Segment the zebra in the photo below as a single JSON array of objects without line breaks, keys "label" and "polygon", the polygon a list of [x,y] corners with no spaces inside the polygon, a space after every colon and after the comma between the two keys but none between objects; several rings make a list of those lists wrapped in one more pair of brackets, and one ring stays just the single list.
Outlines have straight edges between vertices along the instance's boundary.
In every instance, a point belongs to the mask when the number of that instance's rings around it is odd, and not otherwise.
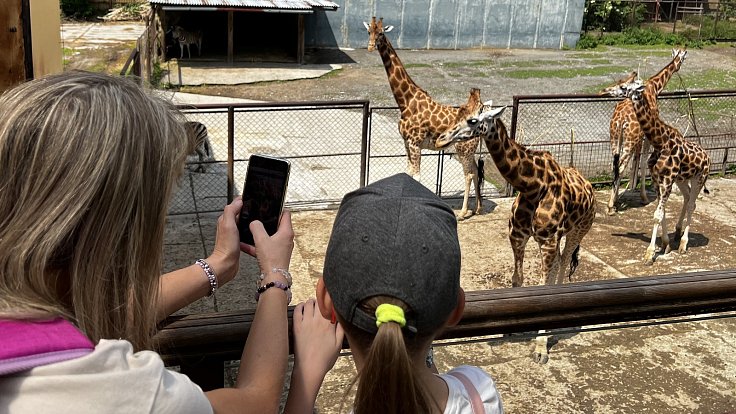
[{"label": "zebra", "polygon": [[185,45],[188,53],[188,58],[192,59],[191,58],[190,44],[196,44],[198,51],[198,55],[201,56],[202,33],[201,29],[193,32],[189,32],[185,30],[179,26],[174,26],[172,32],[172,36],[175,41],[178,41],[180,48],[180,59],[183,59],[183,52]]},{"label": "zebra", "polygon": [[187,168],[193,172],[200,172],[205,173],[208,162],[214,161],[214,157],[212,148],[207,129],[205,125],[199,122],[193,121],[186,121],[186,127],[188,131],[194,138],[195,147],[193,152],[187,158]]}]

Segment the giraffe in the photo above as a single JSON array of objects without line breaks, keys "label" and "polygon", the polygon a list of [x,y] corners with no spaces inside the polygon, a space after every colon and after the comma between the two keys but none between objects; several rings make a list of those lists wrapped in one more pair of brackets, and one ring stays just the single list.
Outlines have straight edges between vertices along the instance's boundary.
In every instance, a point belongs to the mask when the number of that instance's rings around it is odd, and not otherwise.
[{"label": "giraffe", "polygon": [[[376,20],[375,15],[369,23],[363,22],[369,34],[368,51],[378,50],[384,65],[392,92],[401,113],[399,124],[399,131],[403,139],[407,156],[407,173],[418,180],[420,170],[421,150],[426,149],[439,151],[448,148],[451,143],[438,140],[440,134],[479,109],[482,105],[480,98],[480,90],[476,88],[471,89],[467,103],[459,107],[440,104],[433,100],[428,93],[418,86],[410,77],[385,33],[390,32],[394,26],[383,26],[383,19]],[[463,168],[465,188],[462,208],[458,215],[461,220],[473,214],[481,214],[482,206],[478,168],[475,159],[475,153],[480,140],[475,139],[455,144],[457,158]],[[473,185],[476,197],[476,204],[474,212],[468,212],[469,197],[471,184]]]},{"label": "giraffe", "polygon": [[[635,189],[639,178],[641,179],[640,194],[641,200],[645,203],[649,202],[645,187],[646,167],[646,158],[642,155],[649,154],[651,144],[645,139],[635,113],[632,101],[627,98],[618,102],[615,108],[610,122],[609,129],[613,159],[613,184],[608,204],[607,215],[614,215],[616,211],[615,204],[618,197],[621,170],[625,168],[631,159],[631,177],[628,188]],[[672,49],[672,61],[647,80],[653,84],[655,96],[659,95],[675,72],[679,70],[684,59],[676,59],[679,49]],[[638,78],[638,72],[633,71],[625,78],[620,80],[614,85],[601,91],[601,94],[607,94],[607,89],[615,89],[619,84],[630,83]],[[637,165],[640,169],[637,175]]]},{"label": "giraffe", "polygon": [[[658,204],[654,213],[654,223],[650,243],[644,257],[645,263],[653,263],[656,246],[657,231],[660,226],[664,254],[670,253],[671,249],[665,218],[665,205],[671,193],[673,183],[677,184],[683,196],[683,206],[676,226],[675,239],[680,238],[678,252],[686,253],[693,212],[696,206],[696,199],[702,188],[706,194],[710,193],[705,187],[710,167],[710,159],[702,147],[695,143],[685,140],[680,131],[669,125],[660,117],[656,97],[657,84],[647,81],[636,80],[627,84],[622,84],[608,92],[611,96],[631,98],[639,122],[644,132],[650,141],[654,150],[648,161],[658,195]],[[683,50],[678,50],[675,59],[683,61],[688,53]],[[682,226],[686,216],[687,222],[683,232]]]},{"label": "giraffe", "polygon": [[[571,278],[578,264],[578,254],[581,241],[591,228],[596,214],[596,203],[592,185],[574,167],[562,167],[549,152],[531,150],[509,138],[506,128],[500,117],[506,107],[491,109],[488,103],[479,115],[470,117],[443,134],[445,139],[453,141],[481,138],[499,171],[518,193],[512,207],[509,222],[509,239],[513,251],[515,265],[512,280],[512,287],[523,286],[523,263],[526,244],[531,236],[539,244],[542,255],[541,271],[545,285],[561,284],[565,276]],[[540,330],[534,354],[535,362],[544,363],[548,361],[547,338]],[[565,239],[564,249],[560,255],[559,249],[563,235]]]},{"label": "giraffe", "polygon": [[[616,104],[609,126],[610,141],[613,158],[613,183],[607,209],[607,215],[614,215],[616,211],[615,204],[618,198],[622,170],[631,162],[631,174],[628,188],[636,189],[638,176],[642,179],[640,194],[643,203],[649,202],[644,181],[646,174],[646,159],[641,155],[649,152],[649,143],[644,139],[630,99],[623,99]],[[616,85],[632,81],[638,77],[638,72],[634,71],[625,78],[618,81]]]}]

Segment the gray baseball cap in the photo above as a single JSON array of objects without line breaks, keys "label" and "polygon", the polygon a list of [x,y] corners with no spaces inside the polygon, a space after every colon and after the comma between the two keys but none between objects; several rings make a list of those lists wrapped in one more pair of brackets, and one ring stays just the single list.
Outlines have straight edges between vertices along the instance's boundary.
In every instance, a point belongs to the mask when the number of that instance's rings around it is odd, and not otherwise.
[{"label": "gray baseball cap", "polygon": [[331,297],[336,311],[344,320],[370,333],[377,332],[375,315],[367,312],[359,306],[364,300],[377,295],[394,297],[406,303],[410,308],[406,315],[408,330],[425,335],[440,328],[457,305],[461,260],[461,255],[457,232],[457,221],[453,211],[445,202],[410,176],[402,173],[378,181],[345,195],[336,216],[326,254],[323,275],[325,285]]}]

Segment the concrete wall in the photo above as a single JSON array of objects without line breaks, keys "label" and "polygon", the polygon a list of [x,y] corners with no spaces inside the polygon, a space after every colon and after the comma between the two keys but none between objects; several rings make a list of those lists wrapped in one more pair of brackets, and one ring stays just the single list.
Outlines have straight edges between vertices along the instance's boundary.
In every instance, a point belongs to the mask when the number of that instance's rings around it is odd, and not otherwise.
[{"label": "concrete wall", "polygon": [[374,16],[384,18],[384,25],[393,25],[394,29],[388,36],[396,49],[458,49],[483,47],[496,48],[553,48],[574,47],[580,36],[585,0],[580,0],[333,0],[341,6],[337,11],[319,12],[305,18],[307,47],[339,47],[362,48],[367,47],[367,33],[362,23]]}]

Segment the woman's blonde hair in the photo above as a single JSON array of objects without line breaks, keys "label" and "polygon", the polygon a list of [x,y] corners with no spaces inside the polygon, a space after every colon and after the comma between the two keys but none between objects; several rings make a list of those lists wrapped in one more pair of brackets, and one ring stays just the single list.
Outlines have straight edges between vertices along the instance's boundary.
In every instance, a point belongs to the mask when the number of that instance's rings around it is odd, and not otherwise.
[{"label": "woman's blonde hair", "polygon": [[103,338],[130,340],[137,349],[149,348],[156,324],[155,303],[158,293],[164,230],[168,201],[187,154],[192,147],[185,130],[183,116],[170,104],[149,94],[132,81],[106,75],[75,71],[30,81],[4,93],[0,101],[0,318],[32,318],[60,316],[75,322],[94,343]]}]

